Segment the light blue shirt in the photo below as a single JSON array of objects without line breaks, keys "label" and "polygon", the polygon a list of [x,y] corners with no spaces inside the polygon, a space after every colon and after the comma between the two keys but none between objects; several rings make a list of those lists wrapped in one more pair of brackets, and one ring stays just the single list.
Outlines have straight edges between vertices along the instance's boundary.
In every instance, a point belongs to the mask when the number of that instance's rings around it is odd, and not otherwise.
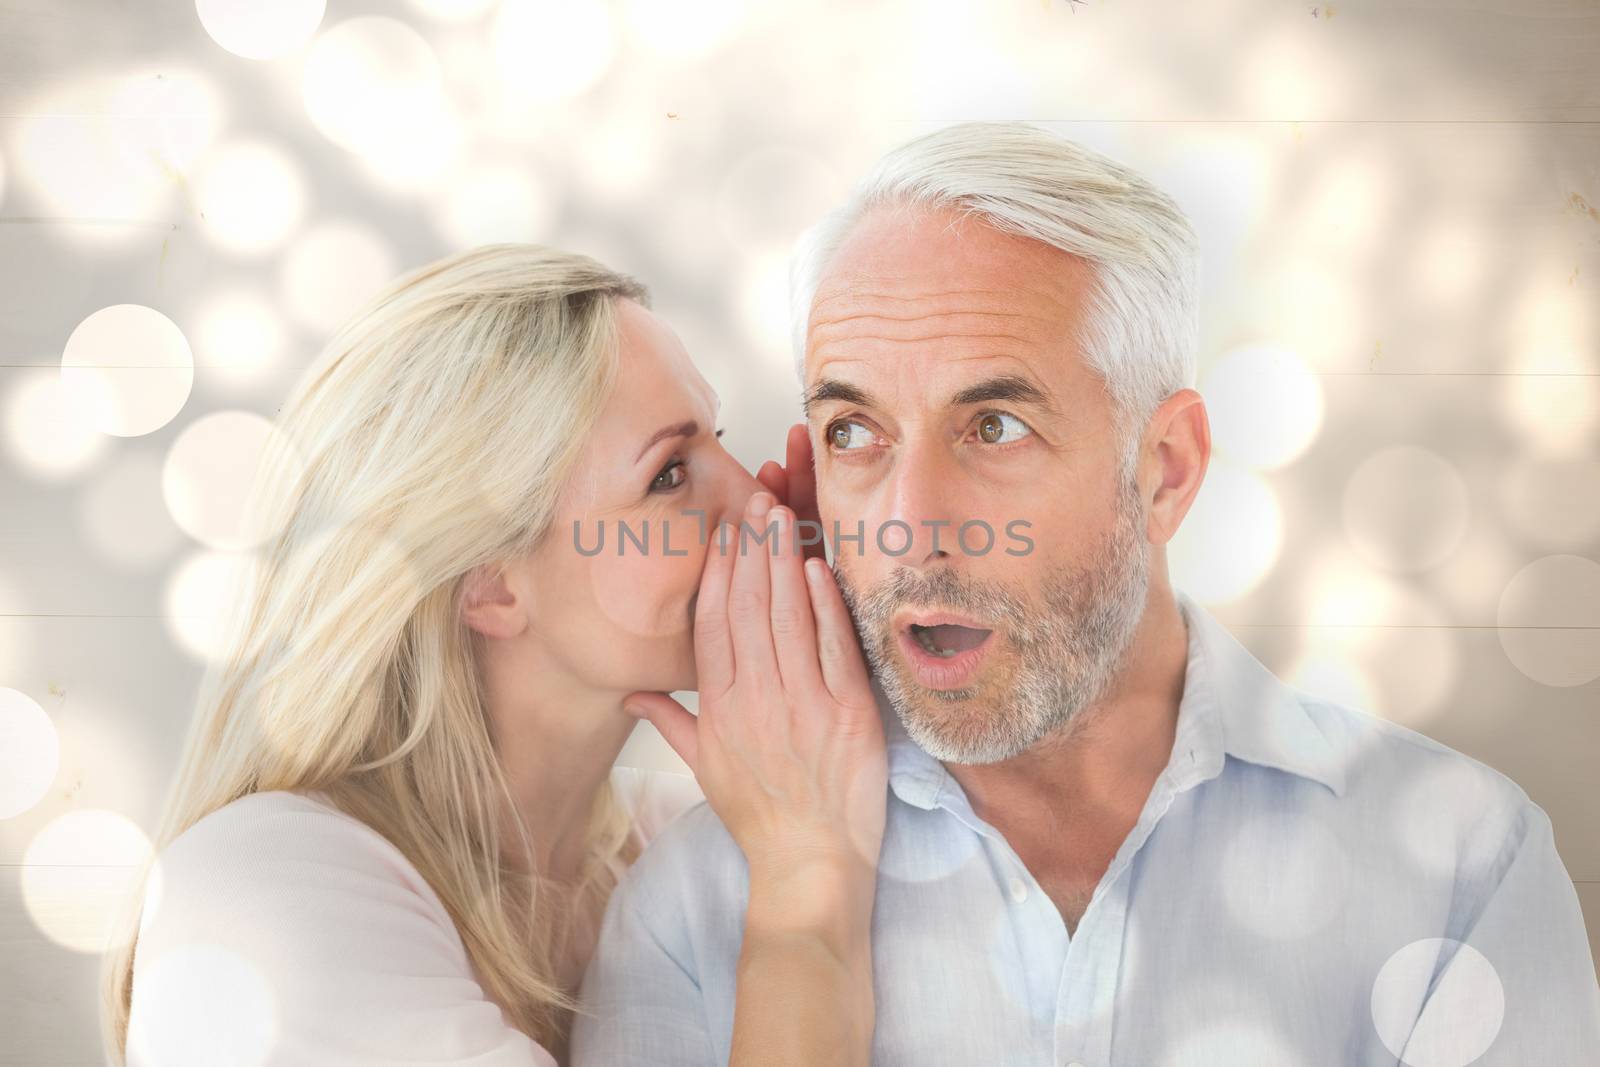
[{"label": "light blue shirt", "polygon": [[[1278,680],[1201,607],[1179,592],[1190,639],[1186,675],[1171,757],[1071,936],[1055,907],[1000,833],[978,817],[947,768],[909,741],[890,710],[890,792],[874,914],[875,1064],[1178,1067],[1317,1067],[1410,1063],[1420,1067],[1593,1067],[1600,1064],[1600,992],[1574,887],[1555,849],[1549,818],[1513,781],[1408,729],[1302,693]],[[704,803],[667,826],[614,893],[584,986],[572,1054],[577,1067],[721,1065],[729,1055],[747,876],[742,853]]]}]

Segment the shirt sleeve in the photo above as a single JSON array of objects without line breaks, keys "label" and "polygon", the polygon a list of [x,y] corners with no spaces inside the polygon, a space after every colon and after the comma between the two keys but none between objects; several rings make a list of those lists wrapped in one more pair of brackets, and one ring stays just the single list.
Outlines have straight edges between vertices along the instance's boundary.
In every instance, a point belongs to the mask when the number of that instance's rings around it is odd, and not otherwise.
[{"label": "shirt sleeve", "polygon": [[[1600,1064],[1600,989],[1575,888],[1556,850],[1549,817],[1532,801],[1525,801],[1509,847],[1510,859],[1462,941],[1442,940],[1437,962],[1402,1057],[1404,1063],[1471,1062],[1482,1067],[1524,1067],[1529,1064]],[[1481,1059],[1474,1058],[1484,1041],[1489,1041]]]},{"label": "shirt sleeve", "polygon": [[357,820],[307,799],[286,794],[260,794],[212,814],[165,849],[146,891],[136,951],[128,1043],[128,1067],[154,1067],[158,1064],[248,1062],[269,1067],[435,1065],[458,1067],[556,1067],[553,1057],[510,1023],[479,986],[457,931],[439,899],[412,865],[386,840]]},{"label": "shirt sleeve", "polygon": [[637,901],[653,898],[648,865],[636,866],[611,895],[595,952],[587,969],[572,1037],[572,1067],[625,1067],[644,1064],[653,1067],[712,1067],[719,1064],[709,1032],[701,990],[694,971],[693,955],[683,940],[683,928],[651,923]]}]

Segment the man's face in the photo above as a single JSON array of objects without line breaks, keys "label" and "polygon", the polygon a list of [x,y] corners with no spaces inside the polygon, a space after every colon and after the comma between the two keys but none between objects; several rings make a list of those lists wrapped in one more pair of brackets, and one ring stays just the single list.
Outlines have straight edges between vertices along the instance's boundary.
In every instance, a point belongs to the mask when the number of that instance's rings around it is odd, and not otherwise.
[{"label": "man's face", "polygon": [[937,758],[960,764],[1009,759],[1065,725],[1106,691],[1143,615],[1149,561],[1143,502],[1131,471],[1125,478],[1112,405],[1098,376],[1085,366],[1076,335],[1089,309],[1091,269],[1074,256],[943,210],[884,208],[863,218],[830,263],[819,285],[808,323],[805,371],[808,420],[816,456],[819,510],[826,531],[852,536],[863,522],[864,542],[840,541],[835,566],[871,665],[911,737]]}]

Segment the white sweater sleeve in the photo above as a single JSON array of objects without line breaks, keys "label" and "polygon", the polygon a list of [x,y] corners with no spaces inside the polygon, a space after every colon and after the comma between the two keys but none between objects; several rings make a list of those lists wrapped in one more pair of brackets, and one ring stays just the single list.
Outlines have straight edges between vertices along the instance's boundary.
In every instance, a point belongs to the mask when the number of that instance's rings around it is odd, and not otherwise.
[{"label": "white sweater sleeve", "polygon": [[396,848],[366,825],[309,796],[266,792],[241,799],[202,820],[164,849],[147,890],[136,951],[128,1048],[129,1067],[153,1067],[176,1063],[247,1063],[261,1067],[464,1065],[472,1067],[556,1067],[549,1054],[510,1024],[480,988],[453,922],[432,889]]}]

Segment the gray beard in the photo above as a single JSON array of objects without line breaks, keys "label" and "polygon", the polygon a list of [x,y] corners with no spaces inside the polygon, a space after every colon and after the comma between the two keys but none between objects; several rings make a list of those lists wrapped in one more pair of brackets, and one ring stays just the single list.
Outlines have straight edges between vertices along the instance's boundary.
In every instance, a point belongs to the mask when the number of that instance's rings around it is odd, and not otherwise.
[{"label": "gray beard", "polygon": [[[1143,509],[1136,482],[1124,477],[1116,524],[1085,567],[1051,569],[1041,583],[1043,605],[1039,608],[997,583],[976,581],[944,566],[923,572],[900,566],[874,588],[857,591],[835,564],[835,572],[873,672],[910,738],[936,759],[965,765],[1009,760],[1076,722],[1112,685],[1143,617],[1149,577],[1148,547],[1143,537]],[[1004,624],[1004,638],[1019,664],[1012,684],[1006,692],[990,696],[991,706],[961,714],[960,706],[983,697],[982,687],[933,691],[913,681],[901,667],[890,622],[896,612],[907,607],[941,608]]]}]

